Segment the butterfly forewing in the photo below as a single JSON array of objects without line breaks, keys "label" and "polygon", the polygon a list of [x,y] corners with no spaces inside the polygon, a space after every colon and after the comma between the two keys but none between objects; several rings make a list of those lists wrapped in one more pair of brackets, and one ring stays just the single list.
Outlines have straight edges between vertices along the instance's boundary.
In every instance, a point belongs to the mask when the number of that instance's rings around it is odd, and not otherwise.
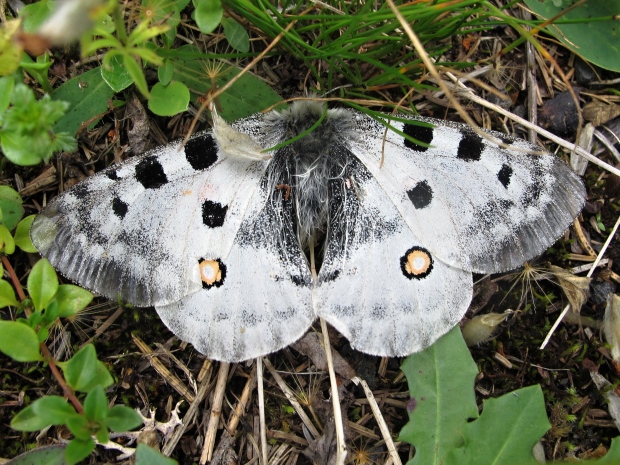
[{"label": "butterfly forewing", "polygon": [[579,177],[562,161],[550,155],[540,155],[541,148],[496,132],[489,132],[490,136],[500,139],[514,149],[500,147],[475,133],[468,126],[425,118],[417,119],[435,125],[433,129],[408,124],[396,123],[397,127],[416,138],[430,144],[430,148],[415,144],[393,131],[388,131],[385,147],[385,163],[380,167],[383,139],[373,136],[384,126],[369,117],[359,114],[357,119],[361,140],[354,147],[354,152],[377,180],[421,243],[446,263],[472,272],[487,273],[511,270],[541,253],[558,239],[582,209],[585,197],[585,189]]}]

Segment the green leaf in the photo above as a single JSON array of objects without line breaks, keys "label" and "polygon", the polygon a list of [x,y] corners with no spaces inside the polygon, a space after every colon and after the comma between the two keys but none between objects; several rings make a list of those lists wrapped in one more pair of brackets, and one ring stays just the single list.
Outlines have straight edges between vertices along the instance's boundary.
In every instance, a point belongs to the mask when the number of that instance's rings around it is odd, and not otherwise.
[{"label": "green leaf", "polygon": [[90,423],[88,419],[82,414],[71,417],[67,419],[66,425],[75,438],[79,440],[85,440],[90,439],[91,435]]},{"label": "green leaf", "polygon": [[58,278],[55,271],[47,259],[41,259],[34,265],[28,278],[27,285],[28,291],[34,305],[36,311],[40,311],[44,309],[52,299],[56,293],[59,287]]},{"label": "green leaf", "polygon": [[536,385],[514,391],[497,398],[484,400],[482,412],[477,420],[465,424],[461,430],[464,441],[463,447],[452,450],[445,463],[464,465],[470,464],[513,463],[524,464],[528,463],[537,464],[532,452],[534,446],[550,427],[546,414],[543,394],[540,386]]},{"label": "green leaf", "polygon": [[406,359],[401,368],[407,377],[411,399],[408,404],[409,420],[400,433],[400,439],[416,446],[416,453],[409,465],[428,465],[445,463],[445,458],[449,451],[461,445],[463,440],[461,430],[470,419],[479,417],[473,386],[478,370],[461,335],[460,329],[456,327],[424,351],[410,356]]},{"label": "green leaf", "polygon": [[[281,97],[269,86],[251,74],[246,73],[234,83],[232,87],[218,97],[222,106],[221,116],[228,121],[234,121],[261,111],[282,101]],[[204,60],[185,60],[171,59],[175,67],[173,80],[182,82],[195,93],[193,99],[204,96],[211,88],[212,84],[209,79],[205,79],[205,65]],[[222,87],[241,71],[237,68],[228,68],[220,73],[216,79],[217,86]],[[191,47],[182,48],[181,50],[192,51]]]},{"label": "green leaf", "polygon": [[95,374],[90,383],[85,384],[80,391],[88,392],[98,385],[102,386],[104,389],[112,385],[114,381],[109,371],[103,362],[97,360],[95,370]]},{"label": "green leaf", "polygon": [[37,415],[45,422],[49,425],[63,425],[71,418],[78,415],[75,410],[63,397],[50,395],[42,397],[34,401],[31,406],[35,414]]},{"label": "green leaf", "polygon": [[11,284],[4,280],[0,280],[0,308],[8,306],[18,307],[19,303],[16,298],[15,292]]},{"label": "green leaf", "polygon": [[174,64],[169,60],[165,60],[162,66],[158,67],[158,78],[161,84],[165,86],[169,84],[173,76],[174,70]]},{"label": "green leaf", "polygon": [[62,100],[70,103],[67,113],[54,124],[55,133],[66,132],[72,135],[76,134],[85,123],[90,129],[97,123],[102,115],[108,111],[108,101],[113,98],[115,92],[111,89],[103,79],[101,69],[97,67],[68,81],[50,94],[54,100]]},{"label": "green leaf", "polygon": [[40,353],[39,342],[36,332],[29,326],[20,322],[8,321],[0,321],[0,351],[17,361],[22,362],[32,362],[44,360]]},{"label": "green leaf", "polygon": [[138,63],[134,58],[128,55],[123,55],[123,63],[129,74],[130,75],[139,91],[147,98],[150,96],[149,93],[148,88],[142,67]]},{"label": "green leaf", "polygon": [[30,237],[30,229],[34,220],[37,215],[29,215],[21,220],[18,224],[15,232],[14,237],[15,245],[17,246],[25,252],[30,253],[37,253],[38,251],[35,246],[34,246]]},{"label": "green leaf", "polygon": [[89,437],[88,439],[80,440],[76,438],[69,442],[66,448],[65,453],[65,459],[68,465],[72,465],[76,464],[90,455],[95,448],[95,444],[92,438]]},{"label": "green leaf", "polygon": [[187,110],[190,98],[190,94],[188,88],[181,82],[175,81],[165,86],[160,83],[155,84],[151,90],[151,97],[148,102],[149,109],[154,113],[160,116],[172,116]]},{"label": "green leaf", "polygon": [[178,465],[178,462],[175,460],[167,457],[143,443],[139,443],[135,454],[136,460],[135,465]]},{"label": "green leaf", "polygon": [[192,16],[201,32],[205,34],[209,34],[215,30],[215,29],[220,23],[222,19],[224,11],[220,0],[193,0],[193,2],[195,9]]},{"label": "green leaf", "polygon": [[[620,49],[617,30],[618,26],[617,16],[620,11],[620,0],[609,0],[607,1],[589,1],[582,5],[573,9],[559,19],[560,24],[552,23],[544,29],[560,41],[569,49],[586,60],[606,69],[620,72]],[[566,2],[560,2],[533,0],[525,0],[526,5],[544,20],[549,19],[559,14],[569,6]],[[563,20],[580,21],[569,24],[561,24]],[[606,18],[606,21],[591,21],[590,18]]]},{"label": "green leaf", "polygon": [[233,49],[245,53],[249,51],[250,47],[250,43],[248,34],[244,27],[242,26],[232,18],[224,18],[220,21],[223,27],[226,39]]},{"label": "green leaf", "polygon": [[[32,166],[41,163],[42,157],[40,153],[36,151],[27,149],[30,145],[28,136],[26,136],[13,132],[4,132],[0,134],[0,143],[5,156],[8,160],[17,165],[24,166]],[[32,139],[32,142],[37,142],[37,144],[35,145],[50,144],[50,138],[45,136],[41,139]]]},{"label": "green leaf", "polygon": [[15,244],[14,239],[7,227],[1,224],[0,225],[0,251],[7,255],[13,254],[15,250]]},{"label": "green leaf", "polygon": [[136,411],[123,405],[115,405],[109,410],[106,422],[110,429],[115,432],[122,432],[129,431],[141,425],[143,421]]},{"label": "green leaf", "polygon": [[66,465],[64,459],[66,445],[54,445],[50,446],[39,447],[22,454],[21,454],[5,463],[5,465]]},{"label": "green leaf", "polygon": [[32,33],[36,32],[42,24],[52,13],[54,6],[54,2],[46,0],[42,0],[25,6],[19,11],[19,17],[23,19],[23,28],[25,32]]},{"label": "green leaf", "polygon": [[63,318],[67,318],[73,316],[88,306],[93,298],[93,294],[90,292],[78,286],[66,284],[60,285],[55,296],[54,297],[58,304],[58,317]]},{"label": "green leaf", "polygon": [[84,415],[90,420],[94,422],[101,423],[106,419],[108,412],[108,401],[103,388],[101,386],[97,385],[88,393],[84,402]]},{"label": "green leaf", "polygon": [[25,408],[12,418],[10,425],[14,429],[20,431],[35,432],[51,425],[36,414],[31,405]]},{"label": "green leaf", "polygon": [[88,344],[81,349],[69,360],[63,365],[63,369],[67,383],[71,387],[75,390],[84,392],[86,387],[91,384],[96,375],[98,362],[95,348],[92,344]]},{"label": "green leaf", "polygon": [[620,437],[612,438],[611,446],[606,455],[595,462],[598,465],[617,465],[620,461]]},{"label": "green leaf", "polygon": [[15,190],[8,186],[0,186],[0,210],[2,210],[2,218],[0,223],[6,226],[9,231],[14,230],[24,213],[24,209],[22,205],[23,202],[21,196]]},{"label": "green leaf", "polygon": [[0,78],[0,114],[4,113],[9,107],[11,100],[11,96],[14,88],[15,82],[15,75],[5,76]]},{"label": "green leaf", "polygon": [[115,55],[105,62],[101,68],[102,79],[116,92],[120,92],[130,86],[133,82],[133,80],[123,63],[123,57],[120,55]]}]

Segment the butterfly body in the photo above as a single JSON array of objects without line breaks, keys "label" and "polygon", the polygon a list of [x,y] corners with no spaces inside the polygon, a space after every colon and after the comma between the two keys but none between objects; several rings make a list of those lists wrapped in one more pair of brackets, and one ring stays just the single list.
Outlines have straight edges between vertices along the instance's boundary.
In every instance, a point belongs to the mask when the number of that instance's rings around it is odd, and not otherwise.
[{"label": "butterfly body", "polygon": [[[384,125],[362,114],[348,110],[325,110],[321,104],[299,103],[284,111],[249,117],[214,132],[195,135],[181,151],[177,142],[103,171],[54,200],[35,220],[31,234],[36,247],[67,277],[110,298],[119,297],[140,306],[154,305],[169,329],[213,359],[236,361],[266,354],[292,343],[305,332],[318,315],[325,318],[361,350],[378,355],[404,355],[425,348],[459,321],[472,299],[471,273],[506,271],[541,253],[561,235],[581,209],[586,194],[583,185],[564,163],[554,157],[528,154],[542,149],[497,133],[489,133],[516,150],[489,142],[465,126],[417,117],[427,126],[392,122],[400,131],[430,145],[425,147],[389,130],[384,140]],[[267,158],[257,149],[275,148]],[[311,254],[318,274],[312,275]]]}]

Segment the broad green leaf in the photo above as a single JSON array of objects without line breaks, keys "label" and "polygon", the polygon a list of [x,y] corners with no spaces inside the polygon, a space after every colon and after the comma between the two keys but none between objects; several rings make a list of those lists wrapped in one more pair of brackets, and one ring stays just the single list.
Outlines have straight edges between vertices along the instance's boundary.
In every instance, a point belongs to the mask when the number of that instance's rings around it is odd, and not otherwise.
[{"label": "broad green leaf", "polygon": [[460,329],[456,327],[422,352],[408,356],[401,368],[407,377],[411,399],[408,404],[409,420],[400,433],[400,439],[414,445],[417,451],[410,465],[437,465],[445,463],[445,458],[450,450],[460,446],[463,440],[461,431],[470,419],[477,418],[478,412],[474,392],[474,382],[478,370],[462,337]]},{"label": "broad green leaf", "polygon": [[32,33],[36,31],[41,25],[51,14],[54,8],[54,1],[42,0],[41,1],[32,3],[23,7],[19,12],[19,16],[23,21],[23,28],[25,32]]},{"label": "broad green leaf", "polygon": [[85,387],[90,385],[95,377],[97,372],[97,357],[95,348],[92,344],[88,344],[81,349],[69,360],[62,365],[66,380],[68,385],[77,391],[85,391]]},{"label": "broad green leaf", "polygon": [[537,464],[532,452],[533,447],[542,437],[550,427],[546,413],[543,395],[540,386],[536,385],[514,391],[497,398],[487,399],[483,401],[482,413],[478,419],[463,425],[460,431],[463,436],[464,444],[460,448],[451,450],[445,463],[454,465],[505,464],[513,463],[526,464]]},{"label": "broad green leaf", "polygon": [[620,463],[620,437],[615,437],[617,438],[612,439],[611,446],[609,450],[605,456],[596,461],[596,465],[616,465]]},{"label": "broad green leaf", "polygon": [[224,31],[226,39],[233,49],[245,53],[249,51],[250,47],[250,43],[248,34],[244,27],[242,26],[232,18],[223,18],[221,21]]},{"label": "broad green leaf", "polygon": [[5,465],[65,465],[64,457],[66,445],[54,445],[52,446],[46,446],[33,449],[14,458],[5,463]]},{"label": "broad green leaf", "polygon": [[14,430],[31,432],[38,431],[51,425],[36,414],[31,405],[22,410],[16,415],[15,415],[11,421],[11,426]]},{"label": "broad green leaf", "polygon": [[221,20],[224,28],[224,34],[231,47],[241,52],[246,53],[250,51],[250,37],[244,27],[232,18],[225,18]]},{"label": "broad green leaf", "polygon": [[[0,143],[4,154],[8,160],[17,165],[24,166],[33,166],[42,162],[42,155],[36,151],[24,149],[30,145],[28,137],[14,132],[7,132],[0,133]],[[50,141],[49,135],[44,142],[49,145]]]},{"label": "broad green leaf", "polygon": [[92,378],[90,383],[86,383],[82,388],[81,391],[86,392],[90,392],[95,386],[99,385],[103,387],[104,389],[112,385],[114,381],[109,371],[103,362],[97,360],[95,371],[95,375]]},{"label": "broad green leaf", "polygon": [[24,211],[22,204],[23,202],[21,196],[15,190],[8,186],[0,186],[0,208],[2,211],[2,217],[1,224],[5,225],[9,231],[14,229],[22,218]]},{"label": "broad green leaf", "polygon": [[15,75],[5,76],[0,78],[0,114],[7,110],[10,104],[11,100],[11,96],[14,88],[15,82]]},{"label": "broad green leaf", "polygon": [[187,110],[190,98],[190,93],[187,87],[181,82],[176,81],[164,86],[160,83],[156,83],[151,90],[151,97],[148,102],[149,109],[154,113],[160,116],[172,116]]},{"label": "broad green leaf", "polygon": [[66,425],[75,438],[79,440],[86,440],[90,438],[92,433],[89,420],[82,414],[71,417],[67,419]]},{"label": "broad green leaf", "polygon": [[103,422],[107,416],[108,412],[108,402],[103,388],[99,385],[97,385],[88,393],[84,402],[84,415],[90,420],[99,423]]},{"label": "broad green leaf", "polygon": [[38,251],[35,246],[34,246],[30,237],[30,229],[34,220],[37,215],[29,215],[21,220],[18,224],[14,235],[15,245],[17,246],[25,252],[30,253],[37,253]]},{"label": "broad green leaf", "polygon": [[47,259],[40,259],[33,267],[27,281],[27,285],[28,291],[36,310],[40,311],[44,309],[52,299],[56,293],[59,287],[58,278],[55,271]]},{"label": "broad green leaf", "polygon": [[113,55],[101,68],[101,73],[104,80],[116,93],[120,92],[130,86],[133,82],[133,80],[123,63],[123,57],[120,55]]},{"label": "broad green leaf", "polygon": [[62,100],[70,103],[69,111],[53,125],[55,133],[66,132],[72,135],[76,134],[84,124],[91,128],[97,123],[102,115],[108,111],[108,101],[114,96],[114,92],[102,78],[101,69],[97,67],[68,81],[50,94],[54,100]]},{"label": "broad green leaf", "polygon": [[49,425],[61,425],[66,423],[68,419],[77,415],[75,409],[63,397],[50,395],[42,397],[34,401],[31,405],[33,412]]},{"label": "broad green leaf", "polygon": [[135,465],[178,465],[178,462],[175,460],[167,457],[143,443],[139,443],[135,455],[136,458]]},{"label": "broad green leaf", "polygon": [[[620,72],[620,43],[618,35],[618,21],[617,16],[620,12],[620,0],[608,0],[604,1],[589,1],[578,7],[571,10],[559,19],[557,24],[550,24],[544,30],[553,35],[569,49],[586,60],[606,69]],[[544,20],[550,19],[563,11],[568,7],[570,2],[556,1],[525,0],[526,5]],[[560,24],[564,20],[573,20],[572,24]],[[594,18],[606,18],[604,21],[590,20]]]},{"label": "broad green leaf", "polygon": [[201,32],[205,34],[210,34],[220,23],[224,11],[220,0],[193,0],[193,2],[195,9],[192,16]]},{"label": "broad green leaf", "polygon": [[109,410],[106,422],[110,429],[115,432],[122,432],[129,431],[139,426],[143,423],[142,419],[135,410],[132,409],[123,405],[115,405]]},{"label": "broad green leaf", "polygon": [[58,304],[58,317],[63,318],[67,318],[73,316],[90,304],[93,298],[93,294],[90,292],[78,286],[66,284],[60,285],[54,298]]},{"label": "broad green leaf", "polygon": [[38,336],[36,332],[29,326],[20,322],[8,321],[0,321],[0,351],[17,361],[22,362],[32,362],[39,361],[43,359],[40,353]]},{"label": "broad green leaf", "polygon": [[174,65],[171,61],[166,59],[162,66],[158,67],[158,78],[161,84],[165,86],[169,84],[173,76],[174,70]]},{"label": "broad green leaf", "polygon": [[6,226],[0,223],[0,252],[1,252],[7,255],[13,254],[15,250],[15,244],[14,239],[10,232]]},{"label": "broad green leaf", "polygon": [[19,303],[16,298],[15,291],[10,283],[4,280],[0,280],[0,308],[8,306],[18,307]]},{"label": "broad green leaf", "polygon": [[69,442],[66,448],[65,453],[65,459],[68,465],[74,465],[89,456],[95,448],[95,444],[92,438],[88,437],[88,438],[83,440],[75,439]]},{"label": "broad green leaf", "polygon": [[[259,112],[282,101],[281,97],[270,87],[253,75],[246,73],[229,89],[219,96],[222,109],[219,115],[228,121],[234,121]],[[182,82],[196,94],[191,95],[193,100],[203,96],[212,88],[211,80],[205,77],[206,68],[214,65],[205,64],[205,60],[186,60],[175,58],[171,60],[175,67],[173,80]],[[237,68],[225,68],[217,75],[216,82],[218,87],[222,87],[241,71]],[[191,51],[190,47],[180,49]]]}]

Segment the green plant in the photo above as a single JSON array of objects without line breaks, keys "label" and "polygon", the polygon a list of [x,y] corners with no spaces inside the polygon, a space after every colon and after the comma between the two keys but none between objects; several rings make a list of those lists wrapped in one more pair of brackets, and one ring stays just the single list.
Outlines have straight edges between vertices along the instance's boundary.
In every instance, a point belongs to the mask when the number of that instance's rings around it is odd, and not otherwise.
[{"label": "green plant", "polygon": [[26,85],[16,81],[16,76],[0,77],[0,144],[5,157],[15,164],[24,165],[35,165],[42,161],[47,162],[56,151],[74,151],[77,146],[74,138],[67,132],[53,132],[52,127],[63,115],[68,106],[67,102],[59,101],[53,101],[48,94],[36,101],[33,91]]},{"label": "green plant", "polygon": [[[400,433],[400,439],[414,445],[417,452],[408,465],[425,464],[461,465],[470,463],[479,465],[496,464],[538,464],[531,450],[550,427],[546,414],[542,390],[538,385],[523,388],[494,399],[483,400],[482,412],[479,416],[473,388],[475,378],[478,370],[457,327],[422,352],[408,356],[401,368],[407,377],[411,399],[408,404],[409,421]],[[583,463],[610,464],[620,462],[620,439],[615,438],[606,456],[598,460],[591,460]]]}]

